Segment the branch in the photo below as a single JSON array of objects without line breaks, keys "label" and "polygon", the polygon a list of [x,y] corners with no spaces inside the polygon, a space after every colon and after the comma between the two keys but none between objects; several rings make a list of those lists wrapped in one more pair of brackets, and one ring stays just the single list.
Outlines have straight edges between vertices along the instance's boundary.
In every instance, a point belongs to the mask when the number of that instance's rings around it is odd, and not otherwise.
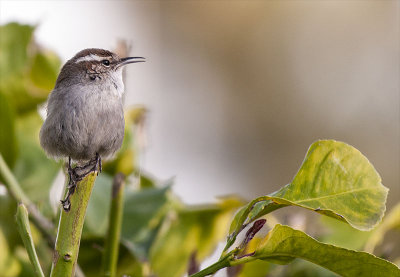
[{"label": "branch", "polygon": [[105,276],[116,277],[116,271],[118,258],[121,229],[122,223],[123,205],[125,181],[125,176],[122,172],[115,175],[112,188],[112,196],[110,212],[109,219],[109,223],[108,232],[105,245],[105,250],[103,258],[103,275]]},{"label": "branch", "polygon": [[19,204],[17,209],[16,218],[19,233],[22,239],[32,265],[37,276],[44,277],[44,274],[40,265],[35,249],[30,229],[28,216],[28,212],[24,204]]},{"label": "branch", "polygon": [[58,231],[54,254],[52,267],[50,277],[69,277],[74,276],[76,267],[82,230],[87,207],[97,174],[95,173],[91,173],[85,177],[82,181],[78,183],[74,194],[72,194],[70,198],[71,204],[71,209],[67,212],[61,209],[60,222],[58,227]]}]

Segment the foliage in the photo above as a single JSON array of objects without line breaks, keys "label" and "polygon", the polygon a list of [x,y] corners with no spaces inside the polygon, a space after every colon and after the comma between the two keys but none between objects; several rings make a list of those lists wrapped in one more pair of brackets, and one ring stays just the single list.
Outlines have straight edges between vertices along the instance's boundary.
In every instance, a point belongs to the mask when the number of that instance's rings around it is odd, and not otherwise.
[{"label": "foliage", "polygon": [[[381,183],[380,177],[369,161],[356,149],[344,143],[331,140],[318,141],[311,146],[302,165],[292,181],[277,192],[255,199],[240,209],[232,220],[233,213],[244,203],[235,197],[223,198],[212,204],[194,206],[185,204],[173,194],[173,180],[160,181],[149,174],[143,173],[137,162],[140,149],[137,138],[143,127],[146,109],[140,106],[126,110],[126,131],[123,145],[115,160],[104,164],[104,171],[98,176],[87,210],[79,253],[78,264],[86,276],[99,276],[107,231],[112,227],[109,223],[113,177],[121,171],[126,177],[122,214],[121,236],[118,254],[117,275],[174,277],[184,275],[190,267],[197,267],[206,258],[212,254],[218,243],[229,234],[219,261],[192,276],[204,276],[231,265],[231,276],[264,276],[268,274],[275,276],[332,276],[332,272],[347,276],[372,276],[375,271],[385,272],[386,276],[400,276],[400,270],[393,264],[369,253],[360,251],[365,247],[370,253],[383,241],[388,230],[398,230],[399,224],[398,208],[393,209],[379,226],[384,213],[387,190]],[[44,103],[55,82],[61,62],[55,54],[36,45],[33,39],[34,27],[12,23],[0,27],[0,152],[26,195],[44,216],[57,226],[59,216],[51,211],[51,199],[58,196],[50,192],[57,174],[64,168],[62,162],[55,162],[47,158],[39,146],[38,135],[42,120],[36,107]],[[0,196],[0,273],[6,276],[33,276],[34,272],[17,231],[14,215],[18,205],[10,193]],[[321,225],[331,232],[319,233],[316,240],[304,232],[285,225],[273,223],[271,212],[289,206],[294,206],[328,216]],[[34,246],[44,274],[49,275],[54,246],[36,226],[32,224],[29,244]],[[0,182],[6,183],[0,168]],[[50,228],[49,232],[55,236],[57,228]],[[293,261],[296,257],[310,262]],[[289,264],[284,267],[275,264]],[[264,227],[266,217],[268,221]]]}]

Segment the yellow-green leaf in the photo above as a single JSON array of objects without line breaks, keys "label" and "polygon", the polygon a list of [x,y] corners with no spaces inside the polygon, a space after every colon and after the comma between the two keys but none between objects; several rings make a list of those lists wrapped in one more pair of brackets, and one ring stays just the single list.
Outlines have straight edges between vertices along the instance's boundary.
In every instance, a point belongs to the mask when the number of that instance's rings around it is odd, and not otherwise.
[{"label": "yellow-green leaf", "polygon": [[254,250],[254,255],[246,257],[237,260],[232,264],[238,264],[248,262],[257,259],[270,261],[275,263],[281,261],[284,263],[294,258],[300,258],[321,266],[334,272],[342,276],[384,276],[388,277],[395,276],[400,276],[400,269],[392,263],[365,252],[350,250],[332,245],[319,242],[301,231],[292,228],[288,226],[277,224]]},{"label": "yellow-green leaf", "polygon": [[378,224],[383,217],[388,189],[382,185],[380,176],[366,157],[353,147],[344,143],[331,140],[325,141],[318,141],[312,144],[301,167],[292,182],[279,191],[270,196],[272,200],[281,204],[295,205],[314,210],[318,212],[347,222],[356,229],[363,230],[369,230]]},{"label": "yellow-green leaf", "polygon": [[238,212],[231,224],[228,240],[225,251],[232,245],[241,229],[247,224],[266,214],[283,207],[293,205],[303,207],[348,223],[353,227],[360,230],[370,230],[380,222],[384,213],[388,189],[382,185],[380,176],[366,157],[353,147],[345,143],[332,140],[324,140],[315,142],[311,145],[299,170],[291,183],[274,193],[254,199]]}]

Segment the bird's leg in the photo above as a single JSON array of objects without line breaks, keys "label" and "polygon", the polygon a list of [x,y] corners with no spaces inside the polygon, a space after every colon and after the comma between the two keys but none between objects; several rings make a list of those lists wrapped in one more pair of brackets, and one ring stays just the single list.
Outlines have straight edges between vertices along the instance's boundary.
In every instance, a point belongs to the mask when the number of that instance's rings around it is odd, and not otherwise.
[{"label": "bird's leg", "polygon": [[96,152],[96,156],[93,158],[86,164],[82,166],[78,166],[74,168],[75,174],[75,179],[79,181],[81,180],[88,175],[93,172],[98,174],[98,173],[102,171],[102,167],[101,156],[97,153]]},{"label": "bird's leg", "polygon": [[69,180],[67,188],[68,189],[67,194],[65,199],[61,201],[64,211],[69,211],[71,206],[70,200],[70,196],[75,192],[76,185],[78,180],[77,181],[75,169],[72,168],[71,163],[71,157],[69,157],[68,166],[68,170]]},{"label": "bird's leg", "polygon": [[101,157],[97,152],[96,155],[95,159],[96,163],[94,167],[93,168],[94,171],[97,171],[97,175],[102,172],[102,162]]},{"label": "bird's leg", "polygon": [[67,194],[65,199],[61,201],[64,211],[69,211],[71,206],[70,200],[70,196],[74,193],[77,187],[77,183],[88,175],[93,172],[97,172],[97,174],[102,171],[102,164],[100,155],[97,152],[95,158],[91,159],[86,165],[73,167],[72,169],[71,162],[71,158],[69,157],[68,169],[69,181],[67,188],[68,189]]}]

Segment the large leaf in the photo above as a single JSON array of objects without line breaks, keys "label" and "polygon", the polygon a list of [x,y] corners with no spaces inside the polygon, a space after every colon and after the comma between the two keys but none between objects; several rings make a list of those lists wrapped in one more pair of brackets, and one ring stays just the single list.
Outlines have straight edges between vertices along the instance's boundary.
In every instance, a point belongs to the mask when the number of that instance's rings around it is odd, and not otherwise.
[{"label": "large leaf", "polygon": [[286,263],[295,258],[301,258],[321,266],[334,272],[342,276],[400,276],[400,269],[395,265],[387,261],[368,253],[351,250],[319,242],[301,231],[290,228],[292,227],[277,224],[268,234],[254,250],[254,254],[237,260],[234,264],[238,264],[248,262],[257,259],[265,260],[275,263]]},{"label": "large leaf", "polygon": [[204,258],[211,254],[217,244],[224,236],[232,214],[235,209],[240,205],[240,201],[232,198],[223,200],[217,205],[208,205],[197,207],[183,207],[176,211],[171,211],[167,216],[160,231],[156,241],[152,246],[150,254],[150,263],[155,274],[160,277],[169,277],[182,276],[187,270],[190,258],[194,256],[197,263],[201,262]]},{"label": "large leaf", "polygon": [[279,191],[273,194],[272,200],[279,203],[301,206],[345,221],[355,228],[361,230],[369,230],[376,226],[383,217],[388,189],[382,185],[380,176],[366,157],[353,147],[344,143],[331,140],[332,141],[319,141],[313,144],[308,151],[307,155],[299,171],[292,182]]},{"label": "large leaf", "polygon": [[370,230],[380,222],[385,210],[385,205],[388,189],[382,185],[380,176],[366,157],[353,147],[342,142],[332,140],[316,141],[311,145],[299,170],[292,182],[276,192],[269,195],[257,198],[244,207],[236,216],[231,225],[231,234],[226,249],[232,244],[237,233],[243,228],[245,221],[251,222],[263,215],[279,208],[291,205],[303,207],[348,223],[353,227],[360,230]]}]

